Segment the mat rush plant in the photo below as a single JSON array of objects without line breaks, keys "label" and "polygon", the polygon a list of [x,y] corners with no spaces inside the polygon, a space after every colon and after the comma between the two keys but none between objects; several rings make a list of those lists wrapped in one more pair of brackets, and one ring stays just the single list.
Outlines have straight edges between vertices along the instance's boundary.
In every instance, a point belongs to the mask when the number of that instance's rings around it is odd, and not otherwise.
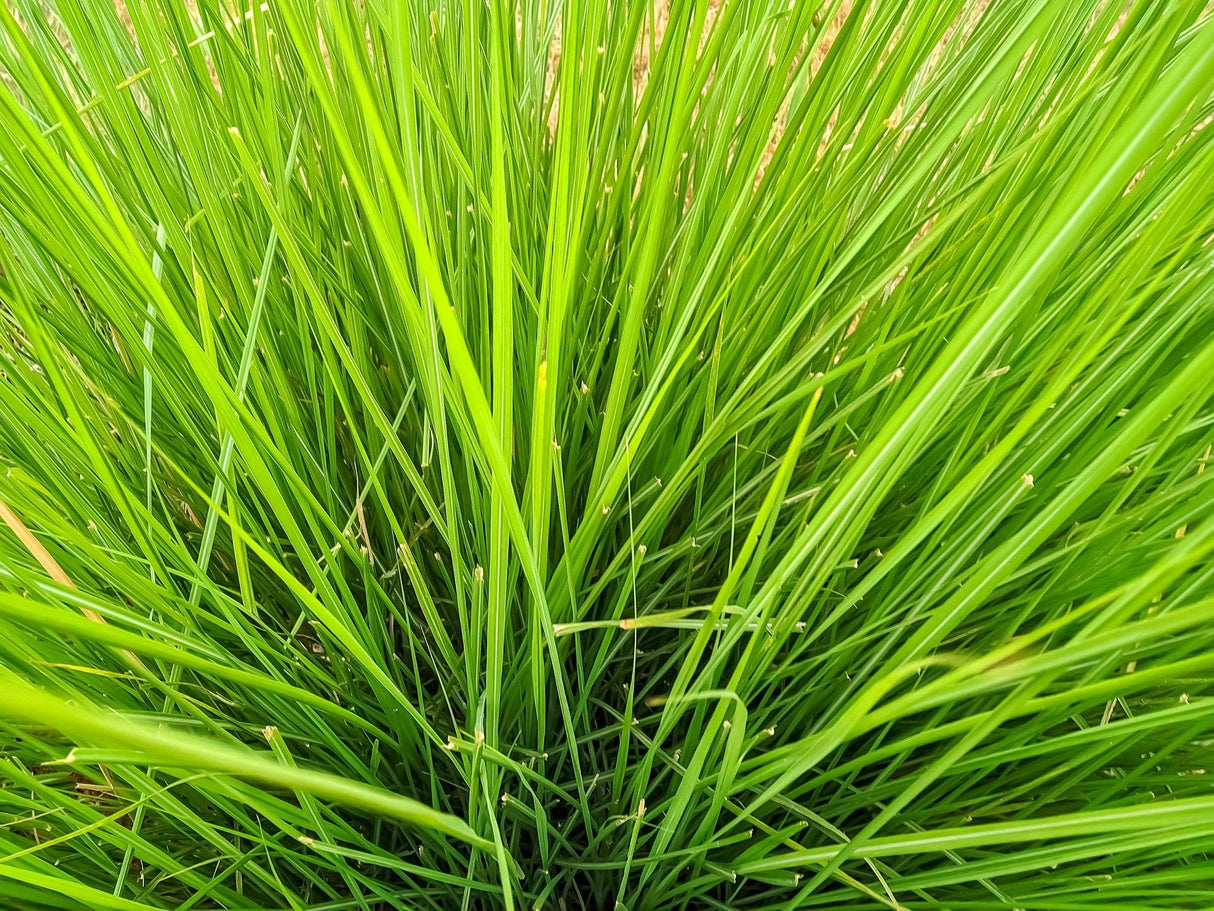
[{"label": "mat rush plant", "polygon": [[1205,0],[672,1],[669,5],[607,0],[275,0],[242,8],[216,0],[7,0],[0,24],[0,908],[21,911],[386,911],[390,909],[1194,909],[1214,907],[1214,169],[1214,11]]}]

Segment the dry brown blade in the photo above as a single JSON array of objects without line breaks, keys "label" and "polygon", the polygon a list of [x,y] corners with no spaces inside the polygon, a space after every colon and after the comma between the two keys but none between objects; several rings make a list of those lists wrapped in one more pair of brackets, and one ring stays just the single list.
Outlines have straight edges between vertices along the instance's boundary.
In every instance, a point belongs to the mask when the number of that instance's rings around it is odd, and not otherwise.
[{"label": "dry brown blade", "polygon": [[[75,589],[76,586],[38,539],[4,501],[0,499],[0,517],[53,580],[66,587]],[[105,622],[103,617],[86,607],[83,611],[86,616],[97,622]]]},{"label": "dry brown blade", "polygon": [[[4,501],[0,499],[0,517],[53,580],[73,590],[77,587],[38,539]],[[146,671],[146,666],[134,653],[128,650],[120,652],[133,668]],[[83,615],[89,620],[102,624],[107,622],[99,613],[88,608],[81,608]],[[102,765],[98,765],[98,769],[108,784],[110,790],[114,790],[114,784],[107,769]]]},{"label": "dry brown blade", "polygon": [[[76,585],[66,574],[46,548],[4,501],[0,499],[0,517],[53,580],[69,589],[76,589]],[[81,612],[88,619],[94,622],[106,624],[104,617],[92,609],[82,607]],[[122,653],[134,667],[144,668],[142,661],[132,652],[123,649]]]}]

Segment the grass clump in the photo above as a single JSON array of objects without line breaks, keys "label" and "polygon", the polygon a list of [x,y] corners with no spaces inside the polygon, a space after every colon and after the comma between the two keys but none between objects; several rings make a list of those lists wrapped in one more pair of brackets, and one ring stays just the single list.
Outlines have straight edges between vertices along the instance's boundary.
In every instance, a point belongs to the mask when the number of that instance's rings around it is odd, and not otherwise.
[{"label": "grass clump", "polygon": [[310,909],[1151,909],[1208,907],[1214,899],[1214,469],[1214,129],[1214,24],[1206,1],[841,3],[367,2],[10,1],[0,12],[0,885],[0,906],[19,909]]}]

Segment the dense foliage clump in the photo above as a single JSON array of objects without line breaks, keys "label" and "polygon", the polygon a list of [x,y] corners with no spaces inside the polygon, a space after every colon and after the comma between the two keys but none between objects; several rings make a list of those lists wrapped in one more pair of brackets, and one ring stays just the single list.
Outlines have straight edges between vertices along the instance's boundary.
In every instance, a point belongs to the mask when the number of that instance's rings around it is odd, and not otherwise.
[{"label": "dense foliage clump", "polygon": [[0,24],[0,907],[33,911],[502,909],[1176,909],[1214,906],[1214,403],[1214,18],[1206,0],[934,0],[930,2],[273,0],[243,7],[211,0],[8,0]]}]

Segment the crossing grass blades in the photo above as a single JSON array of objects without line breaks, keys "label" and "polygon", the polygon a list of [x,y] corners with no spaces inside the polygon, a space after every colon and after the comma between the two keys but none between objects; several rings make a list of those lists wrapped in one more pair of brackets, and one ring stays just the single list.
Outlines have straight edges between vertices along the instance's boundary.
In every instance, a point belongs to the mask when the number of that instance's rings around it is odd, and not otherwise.
[{"label": "crossing grass blades", "polygon": [[276,0],[243,8],[213,0],[10,0],[0,16],[0,907],[25,911],[403,911],[407,909],[1182,909],[1214,904],[1214,99],[1214,16],[1206,0],[853,2]]}]

